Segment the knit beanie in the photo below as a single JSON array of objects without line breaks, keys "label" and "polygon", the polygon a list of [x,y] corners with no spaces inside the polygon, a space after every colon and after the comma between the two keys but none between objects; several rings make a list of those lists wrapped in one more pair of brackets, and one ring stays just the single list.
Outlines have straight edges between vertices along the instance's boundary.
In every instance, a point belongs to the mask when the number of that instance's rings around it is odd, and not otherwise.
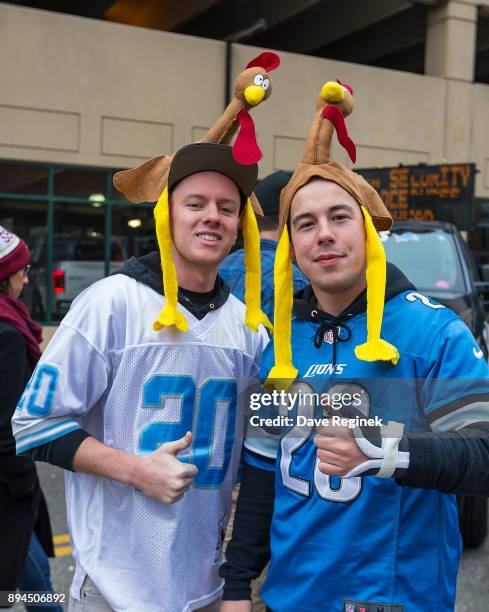
[{"label": "knit beanie", "polygon": [[30,253],[26,243],[16,235],[0,225],[0,281],[5,280],[25,267],[28,263],[30,259]]}]

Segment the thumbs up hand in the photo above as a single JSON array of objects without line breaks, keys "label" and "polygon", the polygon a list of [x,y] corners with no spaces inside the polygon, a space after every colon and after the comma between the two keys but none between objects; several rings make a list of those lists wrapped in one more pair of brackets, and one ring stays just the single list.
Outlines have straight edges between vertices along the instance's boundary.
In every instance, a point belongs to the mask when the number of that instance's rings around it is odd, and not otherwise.
[{"label": "thumbs up hand", "polygon": [[353,435],[353,431],[347,427],[342,427],[330,425],[318,428],[318,432],[314,439],[314,444],[318,447],[317,456],[319,460],[319,471],[325,474],[344,477],[361,464],[368,461],[368,457],[362,453]]},{"label": "thumbs up hand", "polygon": [[178,453],[190,447],[192,440],[192,433],[188,432],[181,439],[163,444],[155,451],[144,457],[140,457],[136,476],[132,481],[135,487],[147,495],[166,503],[175,503],[182,498],[191,485],[198,471],[195,465],[180,461],[177,457]]}]

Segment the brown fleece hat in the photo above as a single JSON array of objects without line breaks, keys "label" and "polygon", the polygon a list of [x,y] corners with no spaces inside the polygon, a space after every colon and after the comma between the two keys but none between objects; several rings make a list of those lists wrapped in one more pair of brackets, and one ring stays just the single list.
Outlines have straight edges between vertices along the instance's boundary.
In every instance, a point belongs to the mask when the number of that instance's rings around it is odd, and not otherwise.
[{"label": "brown fleece hat", "polygon": [[291,343],[292,287],[292,265],[290,255],[290,241],[287,227],[293,198],[299,189],[315,178],[332,181],[347,191],[358,202],[364,218],[365,234],[367,300],[367,341],[355,348],[355,355],[359,360],[392,362],[395,366],[400,356],[395,347],[380,337],[385,294],[386,274],[385,252],[377,232],[392,227],[392,218],[377,192],[359,175],[340,164],[330,159],[331,141],[335,131],[341,145],[346,149],[354,164],[356,160],[356,148],[348,133],[344,119],[353,111],[353,92],[351,87],[339,81],[330,81],[324,84],[316,104],[317,110],[308,132],[302,161],[281,193],[279,218],[281,235],[277,249],[274,270],[275,295],[274,330],[274,342],[275,364],[268,376],[267,382],[275,386],[286,387],[296,378],[298,371],[294,366]]},{"label": "brown fleece hat", "polygon": [[359,204],[364,206],[369,212],[375,227],[378,231],[389,230],[392,225],[392,218],[376,190],[360,175],[350,170],[336,161],[329,161],[322,164],[306,164],[302,163],[298,166],[288,184],[281,192],[280,215],[280,228],[287,222],[293,198],[298,190],[314,178],[319,178],[335,182],[347,191],[356,199]]}]

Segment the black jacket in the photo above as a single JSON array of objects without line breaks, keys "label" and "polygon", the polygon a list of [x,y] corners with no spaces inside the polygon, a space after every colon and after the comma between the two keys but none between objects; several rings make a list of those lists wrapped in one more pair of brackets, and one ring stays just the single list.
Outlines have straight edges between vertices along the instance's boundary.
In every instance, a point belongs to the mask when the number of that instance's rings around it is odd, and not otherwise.
[{"label": "black jacket", "polygon": [[32,493],[37,484],[37,475],[34,462],[29,458],[22,456],[16,456],[15,447],[15,441],[12,433],[11,420],[20,397],[31,375],[31,369],[27,359],[24,337],[14,328],[8,324],[0,321],[0,388],[2,392],[0,415],[0,482],[6,486],[13,497],[21,497],[27,494]]},{"label": "black jacket", "polygon": [[16,455],[15,441],[12,433],[11,419],[23,391],[32,373],[27,356],[24,338],[14,327],[0,321],[0,387],[2,391],[0,406],[0,540],[2,544],[2,554],[0,558],[0,590],[15,590],[23,573],[29,542],[34,528],[44,549],[49,556],[54,556],[51,528],[47,506],[39,484],[35,464],[30,458]]}]

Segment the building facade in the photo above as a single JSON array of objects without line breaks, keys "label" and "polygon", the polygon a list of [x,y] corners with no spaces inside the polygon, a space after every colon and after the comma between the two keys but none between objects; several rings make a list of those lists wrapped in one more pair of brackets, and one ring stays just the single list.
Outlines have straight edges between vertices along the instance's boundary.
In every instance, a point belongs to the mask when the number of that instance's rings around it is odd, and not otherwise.
[{"label": "building facade", "polygon": [[[56,318],[68,304],[61,305],[62,275],[53,276],[58,261],[102,262],[89,278],[107,273],[120,259],[150,249],[153,234],[151,205],[130,205],[110,187],[114,170],[132,167],[153,156],[171,152],[200,137],[224,109],[228,44],[224,41],[4,4],[0,6],[0,222],[23,236],[33,248],[40,286],[38,318]],[[304,139],[322,83],[337,78],[352,85],[357,108],[348,121],[349,131],[357,145],[357,167],[394,166],[401,164],[475,163],[478,170],[475,183],[475,197],[489,202],[489,84],[474,82],[478,53],[478,28],[487,23],[488,0],[453,0],[437,4],[427,12],[424,47],[424,75],[279,50],[282,66],[272,73],[273,93],[271,99],[253,112],[263,158],[260,168],[261,177],[276,169],[293,169],[302,156]],[[236,75],[264,48],[234,43],[230,47],[231,75]],[[352,165],[340,146],[332,154],[345,165]],[[480,237],[477,248],[485,248],[484,236]],[[334,15],[326,31],[334,27]],[[59,296],[53,292],[58,281]]]}]

